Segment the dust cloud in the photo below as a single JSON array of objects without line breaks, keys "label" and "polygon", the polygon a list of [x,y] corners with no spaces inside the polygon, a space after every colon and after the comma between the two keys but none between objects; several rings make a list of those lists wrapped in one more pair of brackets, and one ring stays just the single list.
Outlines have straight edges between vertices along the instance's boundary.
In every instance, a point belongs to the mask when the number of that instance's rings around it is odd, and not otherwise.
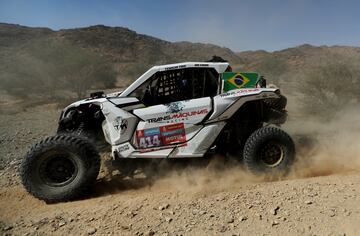
[{"label": "dust cloud", "polygon": [[[113,179],[107,183],[101,182],[102,186],[106,185],[106,191],[113,189],[113,192],[128,190],[143,190],[157,192],[178,191],[190,193],[201,194],[220,192],[226,190],[237,189],[249,185],[266,182],[290,179],[295,179],[338,174],[345,174],[354,171],[360,171],[360,109],[351,108],[342,110],[333,119],[329,120],[307,116],[302,118],[290,119],[287,125],[283,127],[294,139],[296,146],[296,160],[290,172],[287,176],[275,176],[255,175],[249,172],[237,161],[233,159],[228,159],[222,156],[217,156],[210,161],[206,166],[194,166],[190,164],[188,167],[184,168],[168,170],[164,167],[165,173],[155,173],[155,178],[147,179],[142,178],[125,181],[123,180],[116,181]],[[116,186],[115,189],[110,186]]]},{"label": "dust cloud", "polygon": [[306,120],[295,120],[289,124],[290,133],[298,134],[297,147],[297,161],[289,178],[310,177],[345,173],[360,170],[360,107],[351,107],[338,112],[330,121],[323,118],[306,117]]},{"label": "dust cloud", "polygon": [[156,180],[152,185],[152,189],[159,189],[179,191],[185,191],[189,193],[214,193],[252,183],[257,183],[266,181],[265,176],[256,176],[246,171],[239,163],[232,160],[226,162],[222,156],[215,157],[207,167],[188,167],[179,171],[172,171],[165,176]]},{"label": "dust cloud", "polygon": [[224,161],[224,157],[220,156],[216,158],[205,168],[189,168],[179,171],[172,171],[164,177],[158,179],[152,184],[151,188],[157,190],[162,189],[183,190],[198,192],[211,192],[234,188],[248,184],[288,179],[304,178],[337,174],[345,174],[354,171],[360,171],[360,109],[353,107],[338,112],[331,120],[315,117],[308,116],[304,118],[290,120],[289,124],[284,128],[294,139],[296,146],[297,154],[295,163],[288,176],[268,177],[270,176],[256,176],[250,173],[237,163]]}]

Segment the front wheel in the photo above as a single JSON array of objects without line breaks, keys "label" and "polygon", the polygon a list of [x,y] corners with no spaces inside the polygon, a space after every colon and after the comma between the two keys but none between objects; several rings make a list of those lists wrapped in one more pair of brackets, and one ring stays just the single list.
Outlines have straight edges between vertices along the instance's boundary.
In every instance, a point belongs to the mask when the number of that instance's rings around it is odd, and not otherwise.
[{"label": "front wheel", "polygon": [[295,146],[293,141],[289,135],[281,129],[274,127],[263,127],[253,132],[245,143],[243,156],[244,160],[244,164],[247,168],[247,169],[256,174],[263,173],[274,173],[283,174],[287,172],[294,161],[295,155]]},{"label": "front wheel", "polygon": [[98,175],[100,167],[100,157],[93,145],[86,140],[76,136],[62,134],[47,138],[33,146],[26,155],[21,165],[20,172],[22,182],[27,191],[36,197],[47,202],[52,202],[67,201],[78,197],[84,194],[95,181]]}]

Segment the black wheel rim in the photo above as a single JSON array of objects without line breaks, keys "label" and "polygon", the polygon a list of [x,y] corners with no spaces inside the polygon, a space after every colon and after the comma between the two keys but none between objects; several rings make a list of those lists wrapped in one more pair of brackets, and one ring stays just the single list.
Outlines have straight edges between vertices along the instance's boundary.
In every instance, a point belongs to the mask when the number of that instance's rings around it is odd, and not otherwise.
[{"label": "black wheel rim", "polygon": [[260,161],[264,164],[269,167],[274,167],[278,166],[283,160],[284,158],[284,148],[281,144],[273,142],[268,142],[270,143],[266,143],[260,150]]},{"label": "black wheel rim", "polygon": [[40,166],[40,176],[43,181],[48,185],[54,187],[59,187],[64,186],[72,182],[75,178],[77,174],[78,170],[77,165],[74,160],[72,156],[68,154],[56,154],[54,155],[47,156]]}]

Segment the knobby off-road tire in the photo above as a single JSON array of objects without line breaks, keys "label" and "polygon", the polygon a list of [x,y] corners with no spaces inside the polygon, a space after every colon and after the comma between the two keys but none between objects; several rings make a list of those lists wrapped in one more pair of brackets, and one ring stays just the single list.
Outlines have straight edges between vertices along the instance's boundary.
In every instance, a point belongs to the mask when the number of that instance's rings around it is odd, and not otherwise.
[{"label": "knobby off-road tire", "polygon": [[[61,127],[58,127],[57,134],[58,135],[62,134],[69,135],[79,136],[80,137],[87,140],[94,145],[100,152],[105,151],[109,151],[111,148],[107,142],[99,138],[99,134],[94,130],[86,128],[84,122],[80,123],[78,127],[72,130],[68,130]],[[102,132],[101,135],[103,135]]]},{"label": "knobby off-road tire", "polygon": [[248,170],[256,174],[262,173],[269,174],[269,173],[282,175],[287,173],[294,161],[295,155],[295,146],[293,141],[291,137],[285,132],[278,128],[274,127],[263,127],[253,132],[245,143],[243,155],[244,164]]},{"label": "knobby off-road tire", "polygon": [[87,192],[96,179],[98,175],[100,167],[100,157],[94,146],[86,140],[80,137],[72,135],[60,134],[55,136],[46,138],[33,146],[24,157],[20,170],[21,180],[26,190],[37,198],[49,202],[67,201],[79,197]]}]

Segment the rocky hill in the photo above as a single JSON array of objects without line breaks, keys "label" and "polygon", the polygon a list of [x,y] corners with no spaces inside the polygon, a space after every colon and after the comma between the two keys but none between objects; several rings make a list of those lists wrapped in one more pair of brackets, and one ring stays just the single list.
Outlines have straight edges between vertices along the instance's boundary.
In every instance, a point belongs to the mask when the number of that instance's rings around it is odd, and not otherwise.
[{"label": "rocky hill", "polygon": [[129,29],[121,27],[110,27],[99,25],[74,29],[64,29],[57,31],[46,28],[35,28],[11,24],[0,23],[0,90],[5,91],[9,94],[23,99],[29,97],[56,101],[72,97],[83,97],[89,89],[103,89],[126,86],[153,65],[172,63],[183,61],[202,61],[210,59],[214,54],[227,59],[233,63],[238,64],[242,62],[238,55],[229,49],[210,44],[183,42],[177,42],[173,43],[145,35],[139,34]]},{"label": "rocky hill", "polygon": [[[343,87],[359,87],[358,70],[360,62],[360,47],[322,46],[318,47],[307,44],[274,52],[268,52],[263,50],[238,52],[211,44],[184,42],[170,42],[138,33],[129,29],[121,27],[110,27],[101,25],[72,29],[64,29],[56,31],[46,28],[34,28],[11,24],[0,23],[0,89],[14,96],[20,96],[33,99],[40,94],[48,100],[56,100],[68,98],[74,99],[86,96],[89,89],[103,89],[126,86],[149,68],[154,65],[187,61],[202,61],[210,59],[214,55],[220,56],[229,61],[235,70],[256,71],[264,75],[269,81],[282,87],[287,93],[298,92],[304,81],[311,85],[312,81],[317,81],[320,87],[327,83],[328,77],[332,77],[334,81],[328,80],[339,87],[338,78],[346,76],[349,86],[342,84]],[[335,98],[325,98],[329,100],[338,100]],[[315,78],[310,77],[314,75],[320,75]],[[354,91],[347,94],[352,95]]]},{"label": "rocky hill", "polygon": [[[74,46],[91,51],[108,61],[111,61],[115,67],[119,69],[120,75],[126,75],[126,72],[130,72],[139,69],[138,73],[142,73],[146,68],[153,65],[183,61],[201,61],[210,59],[214,54],[222,57],[234,64],[236,68],[247,70],[254,70],[258,71],[263,69],[266,73],[272,74],[272,71],[264,69],[270,61],[282,64],[286,67],[286,71],[299,71],[333,58],[360,59],[360,47],[336,46],[322,46],[318,47],[307,44],[274,52],[269,52],[262,50],[254,51],[234,52],[227,48],[209,44],[185,42],[170,42],[146,35],[140,34],[127,28],[121,27],[110,27],[102,25],[97,25],[83,28],[67,29],[63,29],[56,31],[46,28],[35,28],[12,24],[0,23],[0,60],[5,60],[4,55],[22,47],[26,51],[26,45],[39,39],[50,38],[60,42],[66,42]],[[279,68],[271,68],[275,70]]]},{"label": "rocky hill", "polygon": [[238,52],[237,55],[241,58],[243,63],[242,66],[249,70],[263,70],[263,73],[268,74],[278,73],[277,69],[281,67],[283,73],[287,72],[300,73],[320,66],[332,62],[347,62],[351,61],[359,63],[360,53],[360,47],[338,46],[313,46],[308,44],[304,44],[299,46],[278,51],[273,52],[269,52],[262,50]]},{"label": "rocky hill", "polygon": [[56,31],[46,28],[34,28],[17,25],[1,23],[0,26],[0,51],[12,51],[29,44],[31,42],[39,39],[50,38],[54,39],[59,42],[66,42],[74,46],[89,50],[102,57],[107,60],[112,62],[122,75],[127,74],[122,72],[129,72],[137,69],[140,70],[137,74],[142,73],[147,67],[158,64],[178,62],[181,61],[201,61],[210,59],[214,55],[221,56],[234,63],[240,63],[242,59],[229,49],[210,44],[183,42],[177,42],[173,43],[149,36],[141,34],[126,28],[120,27],[109,27],[101,25],[92,26],[84,28],[68,29],[64,29]]},{"label": "rocky hill", "polygon": [[229,49],[210,44],[193,43],[185,42],[179,42],[173,43],[149,36],[137,33],[129,29],[121,27],[109,27],[101,25],[91,26],[91,27],[75,29],[63,30],[56,32],[56,36],[68,40],[72,43],[99,53],[104,56],[112,58],[114,62],[119,63],[129,62],[154,64],[174,62],[185,60],[208,60],[212,55],[217,54],[226,58],[231,61],[236,62],[240,61],[239,57]]}]

